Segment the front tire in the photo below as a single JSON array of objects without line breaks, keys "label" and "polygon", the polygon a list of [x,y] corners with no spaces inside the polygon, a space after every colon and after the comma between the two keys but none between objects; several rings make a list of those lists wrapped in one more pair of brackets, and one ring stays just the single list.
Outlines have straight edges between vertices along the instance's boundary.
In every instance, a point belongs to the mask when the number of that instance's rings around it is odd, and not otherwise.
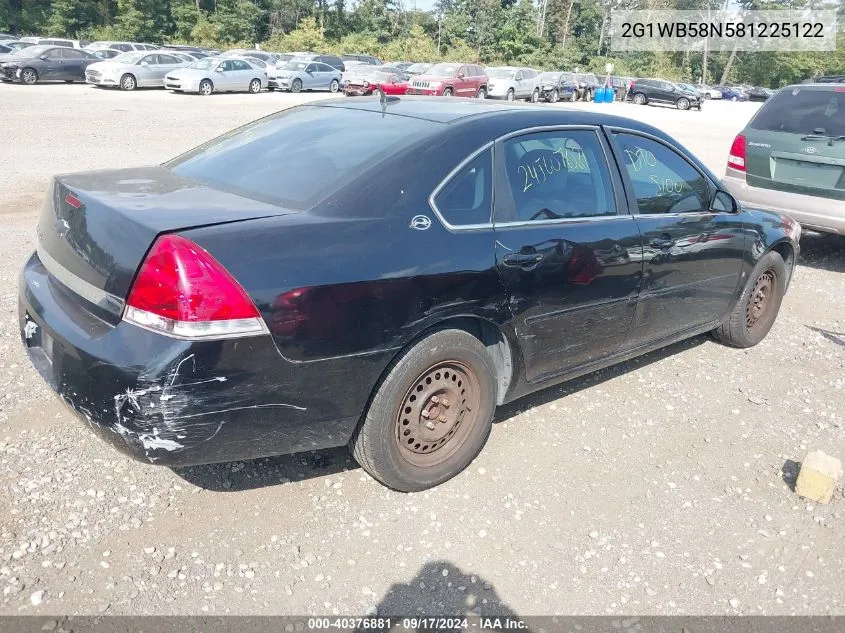
[{"label": "front tire", "polygon": [[506,95],[506,100],[509,101],[514,101],[515,97],[515,93],[513,89],[509,89]]},{"label": "front tire", "polygon": [[214,90],[214,86],[210,80],[205,79],[200,82],[198,90],[199,94],[203,96],[210,96]]},{"label": "front tire", "polygon": [[647,102],[645,95],[642,93],[636,93],[633,98],[633,102],[638,105],[645,105]]},{"label": "front tire", "polygon": [[339,82],[335,79],[333,80],[332,80],[330,84],[329,89],[331,93],[334,93],[338,92],[340,86]]},{"label": "front tire", "polygon": [[705,100],[709,100],[711,99],[711,95],[709,92],[705,92],[704,95],[703,94]]},{"label": "front tire", "polygon": [[725,344],[740,348],[752,347],[764,339],[773,325],[779,310],[786,287],[787,269],[783,259],[778,252],[770,251],[761,258],[753,269],[743,292],[726,321],[712,332],[715,339]]},{"label": "front tire", "polygon": [[31,68],[24,68],[21,72],[20,78],[22,83],[29,85],[35,84],[38,80],[38,76],[37,71]]},{"label": "front tire", "polygon": [[119,85],[121,90],[128,91],[134,90],[137,86],[137,82],[134,76],[130,74],[124,74],[121,78]]},{"label": "front tire", "polygon": [[688,99],[684,98],[679,98],[676,103],[677,108],[680,110],[688,110],[690,107],[690,103]]},{"label": "front tire", "polygon": [[299,93],[302,89],[302,81],[299,79],[294,79],[291,85],[290,89],[292,93]]},{"label": "front tire", "polygon": [[453,92],[451,88],[446,88],[445,90],[444,88],[443,95],[445,97],[451,97],[453,94]]},{"label": "front tire", "polygon": [[570,101],[572,102],[576,102],[577,100],[577,91],[573,91],[570,97]]},{"label": "front tire", "polygon": [[559,94],[558,90],[553,90],[549,97],[549,102],[552,103],[557,103],[559,99]]},{"label": "front tire", "polygon": [[465,469],[479,453],[490,433],[496,398],[495,367],[484,346],[478,339],[462,330],[449,329],[436,332],[420,341],[393,363],[375,393],[366,413],[349,442],[353,456],[368,473],[386,486],[402,492],[420,491],[443,483]]},{"label": "front tire", "polygon": [[539,89],[535,89],[532,94],[530,100],[531,103],[537,103],[539,100]]}]

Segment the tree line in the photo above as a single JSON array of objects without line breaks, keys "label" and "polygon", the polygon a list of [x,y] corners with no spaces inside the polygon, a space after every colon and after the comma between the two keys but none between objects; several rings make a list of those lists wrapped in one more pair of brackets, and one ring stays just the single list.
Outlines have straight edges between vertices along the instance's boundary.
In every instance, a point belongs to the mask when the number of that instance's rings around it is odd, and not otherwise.
[{"label": "tree line", "polygon": [[[704,67],[701,51],[614,53],[610,50],[610,12],[617,9],[679,9],[722,8],[722,0],[437,0],[432,10],[421,10],[414,0],[191,0],[0,0],[0,31],[84,39],[182,43],[217,48],[260,45],[261,49],[276,51],[301,50],[366,53],[392,60],[428,61],[449,60],[479,62],[488,65],[524,65],[546,70],[578,70],[603,74],[606,62],[614,63],[614,74],[661,77],[674,80],[696,82],[703,76],[708,83],[744,83],[775,88],[823,73],[845,73],[845,32],[839,32],[837,52],[720,52],[707,55]],[[798,9],[811,2],[813,7],[837,8],[845,23],[844,0],[739,0],[739,5],[751,9]]]}]

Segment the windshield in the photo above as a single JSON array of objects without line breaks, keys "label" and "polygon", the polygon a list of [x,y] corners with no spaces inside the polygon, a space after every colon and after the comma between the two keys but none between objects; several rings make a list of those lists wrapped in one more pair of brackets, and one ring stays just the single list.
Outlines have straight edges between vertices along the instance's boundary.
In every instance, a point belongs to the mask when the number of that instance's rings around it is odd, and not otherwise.
[{"label": "windshield", "polygon": [[553,82],[558,81],[561,76],[561,73],[545,72],[540,75],[540,80],[544,81]]},{"label": "windshield", "polygon": [[515,78],[516,70],[512,69],[500,68],[491,68],[487,70],[487,74],[489,78],[503,78],[510,79]]},{"label": "windshield", "polygon": [[431,64],[425,63],[415,63],[406,68],[406,71],[410,73],[421,73],[426,71],[431,68]]},{"label": "windshield", "polygon": [[427,74],[435,76],[446,76],[450,77],[455,75],[460,67],[460,64],[443,63],[432,66],[427,72]]},{"label": "windshield", "polygon": [[139,61],[143,57],[147,55],[147,52],[138,52],[133,51],[129,52],[125,52],[118,55],[113,58],[112,61],[120,63],[133,64]]},{"label": "windshield", "polygon": [[369,82],[376,83],[387,82],[391,81],[395,77],[392,74],[380,71],[375,71],[368,73],[366,77]]},{"label": "windshield", "polygon": [[280,69],[284,70],[293,71],[304,71],[310,62],[306,61],[290,61],[282,65]]},{"label": "windshield", "polygon": [[[296,209],[308,208],[352,181],[368,169],[379,170],[400,148],[409,146],[438,128],[439,124],[424,120],[353,109],[304,106],[289,109],[249,124],[215,139],[164,165],[179,175],[242,195]],[[337,138],[343,138],[355,151],[338,151]]]},{"label": "windshield", "polygon": [[206,58],[198,60],[188,66],[190,68],[206,70],[215,68],[220,62],[220,59]]}]

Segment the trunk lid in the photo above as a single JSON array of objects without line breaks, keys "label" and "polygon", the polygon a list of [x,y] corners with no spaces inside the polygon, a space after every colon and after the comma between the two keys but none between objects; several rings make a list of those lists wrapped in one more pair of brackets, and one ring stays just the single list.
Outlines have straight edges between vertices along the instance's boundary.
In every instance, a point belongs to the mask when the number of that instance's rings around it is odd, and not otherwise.
[{"label": "trunk lid", "polygon": [[845,200],[845,86],[805,86],[783,89],[769,100],[752,120],[744,132],[746,139],[746,180],[750,186],[836,199]]},{"label": "trunk lid", "polygon": [[135,274],[149,248],[159,234],[205,226],[289,214],[290,210],[216,189],[177,175],[161,166],[55,176],[38,224],[38,256],[54,278],[83,298],[112,314],[119,315]]}]

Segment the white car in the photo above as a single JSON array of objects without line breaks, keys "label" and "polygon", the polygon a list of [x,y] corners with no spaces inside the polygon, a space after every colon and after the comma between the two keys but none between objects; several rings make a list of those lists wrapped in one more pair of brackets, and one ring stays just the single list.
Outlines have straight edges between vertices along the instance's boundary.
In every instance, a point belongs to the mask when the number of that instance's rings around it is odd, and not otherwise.
[{"label": "white car", "polygon": [[262,89],[267,87],[267,74],[265,70],[245,59],[233,58],[218,58],[210,57],[199,60],[188,66],[169,73],[165,76],[165,87],[170,90],[182,92],[192,92],[207,96],[215,92],[242,92],[259,93]]},{"label": "white car", "polygon": [[487,99],[502,99],[510,101],[517,99],[524,99],[534,102],[538,101],[541,87],[539,80],[540,73],[534,69],[521,67],[493,67],[487,69],[488,83]]},{"label": "white car", "polygon": [[722,99],[723,97],[722,93],[718,90],[714,88],[704,84],[697,84],[695,87],[700,91],[704,99]]},{"label": "white car", "polygon": [[184,59],[166,53],[133,51],[121,54],[110,60],[94,63],[88,66],[85,73],[86,83],[103,87],[118,87],[123,90],[132,91],[137,87],[164,87],[164,78],[171,71],[188,66],[189,62]]}]

